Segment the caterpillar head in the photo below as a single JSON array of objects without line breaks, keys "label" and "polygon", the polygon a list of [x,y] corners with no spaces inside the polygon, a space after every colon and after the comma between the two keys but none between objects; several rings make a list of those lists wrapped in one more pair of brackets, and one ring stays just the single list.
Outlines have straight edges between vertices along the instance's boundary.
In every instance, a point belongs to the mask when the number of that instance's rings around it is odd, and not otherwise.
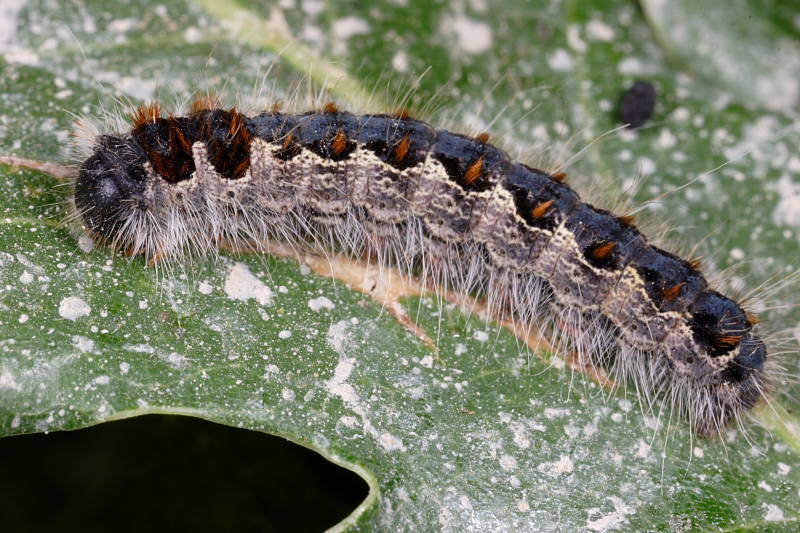
[{"label": "caterpillar head", "polygon": [[94,235],[112,242],[119,242],[120,232],[129,216],[131,209],[138,209],[143,207],[142,197],[145,186],[146,173],[144,167],[145,155],[135,142],[128,138],[114,135],[102,135],[97,138],[94,152],[81,166],[75,186],[75,206],[87,230]]}]

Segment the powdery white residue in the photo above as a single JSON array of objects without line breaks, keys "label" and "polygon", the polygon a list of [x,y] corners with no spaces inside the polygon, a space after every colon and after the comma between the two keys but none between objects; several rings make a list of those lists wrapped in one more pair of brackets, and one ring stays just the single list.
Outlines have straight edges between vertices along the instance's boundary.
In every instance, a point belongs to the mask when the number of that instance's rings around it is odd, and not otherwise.
[{"label": "powdery white residue", "polygon": [[156,350],[156,348],[147,344],[128,344],[123,345],[123,349],[138,353],[144,353],[154,355],[176,369],[183,367],[189,360],[183,355],[177,352],[172,352],[168,353]]},{"label": "powdery white residue", "polygon": [[655,147],[662,150],[669,149],[675,146],[677,142],[676,136],[667,128],[663,128],[655,142]]},{"label": "powdery white residue", "polygon": [[12,390],[19,391],[21,390],[21,386],[16,380],[14,376],[5,368],[0,374],[0,390]]},{"label": "powdery white residue", "polygon": [[523,495],[521,499],[517,502],[516,507],[519,512],[526,512],[530,511],[530,505],[527,499],[527,494],[523,490]]},{"label": "powdery white residue", "polygon": [[356,362],[355,358],[349,358],[342,356],[339,360],[333,375],[325,384],[326,388],[332,395],[340,397],[350,408],[358,414],[363,414],[367,413],[362,409],[358,409],[363,412],[357,412],[356,407],[360,407],[360,399],[353,386],[346,382],[355,367]]},{"label": "powdery white residue", "polygon": [[634,509],[629,505],[624,502],[621,498],[610,496],[608,498],[614,506],[615,510],[612,512],[594,520],[587,520],[586,529],[593,531],[606,531],[616,529],[624,525],[627,521],[626,515],[634,514]]},{"label": "powdery white residue", "polygon": [[204,35],[202,30],[194,26],[190,26],[184,30],[182,35],[184,40],[188,43],[193,44],[199,42],[203,39]]},{"label": "powdery white residue", "polygon": [[81,317],[88,316],[91,310],[90,306],[80,297],[73,296],[62,299],[59,305],[59,313],[61,317],[74,321]]},{"label": "powdery white residue", "polygon": [[765,510],[764,519],[767,521],[782,521],[785,519],[783,511],[777,505],[764,503],[762,506]]},{"label": "powdery white residue", "polygon": [[350,320],[342,320],[330,326],[326,335],[326,344],[337,353],[341,355],[346,355],[349,349],[353,345],[354,341],[348,330],[351,325]]},{"label": "powdery white residue", "polygon": [[769,185],[770,190],[774,190],[777,194],[779,199],[778,204],[772,215],[773,221],[776,225],[785,225],[789,226],[800,227],[800,183],[796,183],[788,173],[784,173],[776,183]]},{"label": "powdery white residue", "polygon": [[405,447],[402,442],[399,438],[387,432],[384,432],[379,436],[378,441],[385,450],[390,451],[404,451]]},{"label": "powdery white residue", "polygon": [[652,174],[656,170],[656,166],[655,162],[651,159],[647,157],[640,157],[638,161],[638,169],[639,173],[643,176],[647,176]]},{"label": "powdery white residue", "polygon": [[138,18],[123,18],[112,20],[108,25],[108,29],[110,32],[123,34],[128,32],[137,27],[139,23],[140,19]]},{"label": "powdery white residue", "polygon": [[198,292],[202,293],[200,294],[208,295],[212,293],[213,289],[212,285],[206,280],[204,280],[199,283],[198,288]]},{"label": "powdery white residue", "polygon": [[505,454],[507,455],[502,455],[499,459],[499,463],[502,469],[506,471],[510,471],[517,468],[517,460],[513,456]]},{"label": "powdery white residue", "polygon": [[94,239],[93,239],[87,235],[81,235],[78,239],[78,247],[83,253],[87,254],[93,250],[94,250]]},{"label": "powdery white residue", "polygon": [[446,35],[455,35],[456,39],[456,45],[463,51],[470,54],[477,54],[485,52],[491,47],[493,39],[491,27],[483,21],[471,19],[463,14],[458,14],[451,16],[446,16],[442,22],[442,32]]},{"label": "powdery white residue", "polygon": [[633,75],[637,75],[643,73],[645,69],[642,63],[638,58],[632,57],[627,57],[618,62],[617,69],[620,74],[629,76]]},{"label": "powdery white residue", "polygon": [[323,11],[325,7],[325,3],[320,0],[303,0],[302,4],[302,8],[305,13],[311,16],[315,16],[319,14]]},{"label": "powdery white residue", "polygon": [[[158,84],[155,79],[145,79],[134,76],[124,75],[117,71],[111,70],[94,70],[93,74],[97,81],[105,83],[109,85],[113,85],[115,89],[139,100],[151,100]],[[186,84],[180,81],[176,81],[173,85],[173,89],[177,91],[181,90],[181,86]]]},{"label": "powdery white residue", "polygon": [[570,409],[564,408],[546,408],[544,412],[546,418],[551,419],[559,418],[560,417],[569,416],[571,413]]},{"label": "powdery white residue", "polygon": [[420,365],[426,368],[432,368],[434,364],[434,360],[432,356],[428,355],[420,359]]},{"label": "powdery white residue", "polygon": [[355,16],[347,16],[334,21],[331,28],[333,36],[338,39],[345,40],[350,38],[355,35],[363,34],[369,32],[369,24],[364,20]]},{"label": "powdery white residue", "polygon": [[586,28],[586,32],[588,37],[593,40],[609,42],[615,38],[615,32],[612,27],[599,20],[592,20],[587,23]]},{"label": "powdery white residue", "polygon": [[639,439],[636,447],[636,451],[635,455],[640,458],[647,459],[650,455],[651,449],[651,445],[647,443],[642,439]]},{"label": "powdery white residue", "polygon": [[489,340],[489,335],[487,332],[483,331],[475,331],[472,338],[480,342],[485,342]]},{"label": "powdery white residue", "polygon": [[526,429],[524,424],[518,421],[509,424],[508,428],[512,431],[513,437],[513,441],[515,445],[522,449],[526,449],[530,446],[531,442],[526,433]]},{"label": "powdery white residue", "polygon": [[346,329],[351,323],[347,321],[341,321],[330,326],[327,337],[329,345],[341,355],[331,378],[324,382],[324,386],[331,395],[341,398],[347,407],[361,418],[364,431],[371,436],[387,451],[406,451],[402,440],[388,432],[379,432],[373,425],[368,417],[368,412],[355,389],[352,385],[347,382],[356,366],[356,359],[347,357],[340,352],[348,341]]},{"label": "powdery white residue", "polygon": [[394,55],[391,61],[392,66],[396,71],[401,72],[407,72],[409,68],[409,59],[408,55],[405,50],[398,50]]},{"label": "powdery white residue", "polygon": [[107,375],[102,375],[94,379],[94,383],[102,385],[106,385],[110,383],[110,377]]},{"label": "powdery white residue", "polygon": [[296,396],[295,392],[291,389],[285,387],[282,391],[281,395],[284,401],[292,401],[294,400]]},{"label": "powdery white residue", "polygon": [[[745,125],[737,143],[730,146],[724,147],[724,155],[730,160],[737,160],[748,155],[755,164],[753,171],[757,173],[765,173],[777,160],[784,164],[788,155],[783,153],[786,149],[782,137],[784,130],[776,117],[771,115],[764,115]],[[720,133],[712,139],[722,145],[730,139]]]},{"label": "powdery white residue", "polygon": [[28,258],[25,254],[17,253],[16,258],[20,263],[30,269],[34,272],[39,273],[44,273],[44,269],[36,264]]},{"label": "powdery white residue", "polygon": [[292,332],[289,330],[283,330],[278,333],[278,337],[283,340],[288,339],[292,337]]},{"label": "powdery white residue", "polygon": [[17,29],[19,22],[18,14],[23,7],[28,3],[27,0],[3,0],[0,4],[0,50],[7,61],[11,63],[34,64],[39,63],[39,57],[37,53],[30,49],[21,47],[17,35]]},{"label": "powdery white residue", "polygon": [[119,364],[119,368],[122,374],[126,374],[129,372],[130,368],[130,364],[126,362],[122,362]]},{"label": "powdery white residue", "polygon": [[72,342],[75,347],[82,352],[89,352],[94,350],[95,345],[94,341],[86,337],[78,335],[74,335],[72,338]]},{"label": "powdery white residue", "polygon": [[29,284],[34,281],[34,277],[29,271],[25,270],[20,276],[19,279],[20,283],[25,284]]},{"label": "powdery white residue", "polygon": [[187,363],[188,359],[183,355],[177,352],[173,352],[166,354],[159,354],[159,358],[160,358],[166,362],[171,366],[176,369],[183,367]]},{"label": "powdery white residue", "polygon": [[349,428],[354,428],[358,422],[358,421],[355,417],[346,415],[341,417],[340,416],[339,423]]},{"label": "powdery white residue", "polygon": [[155,353],[155,349],[153,346],[146,344],[139,344],[133,345],[127,344],[123,346],[123,349],[134,352],[151,354]]},{"label": "powdery white residue", "polygon": [[586,51],[587,47],[586,43],[582,39],[580,35],[580,29],[579,25],[572,24],[567,27],[566,35],[568,44],[571,48],[577,52],[581,53]]},{"label": "powdery white residue", "polygon": [[731,259],[738,261],[742,261],[745,257],[745,251],[740,248],[737,247],[730,250],[730,255]]},{"label": "powdery white residue", "polygon": [[308,301],[308,307],[313,311],[317,312],[323,309],[334,309],[335,305],[330,299],[324,296],[320,296],[320,297],[312,299]]},{"label": "powdery white residue", "polygon": [[274,292],[252,273],[247,265],[237,261],[229,271],[224,286],[224,290],[228,297],[235,300],[246,301],[252,298],[262,305],[271,305]]},{"label": "powdery white residue", "polygon": [[552,477],[556,477],[562,474],[567,474],[572,472],[574,468],[573,461],[569,455],[562,454],[557,461],[540,463],[537,467],[538,471]]},{"label": "powdery white residue", "polygon": [[557,48],[552,54],[547,57],[548,64],[552,70],[559,72],[566,72],[572,70],[574,65],[574,61],[570,54],[565,50],[561,48]]}]

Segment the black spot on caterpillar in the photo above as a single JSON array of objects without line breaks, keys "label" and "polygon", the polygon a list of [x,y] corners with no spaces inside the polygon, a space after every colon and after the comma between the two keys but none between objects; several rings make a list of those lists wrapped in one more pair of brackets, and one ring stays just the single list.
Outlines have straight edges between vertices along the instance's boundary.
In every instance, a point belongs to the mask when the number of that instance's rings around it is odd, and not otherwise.
[{"label": "black spot on caterpillar", "polygon": [[216,249],[227,243],[248,243],[279,239],[295,244],[300,242],[357,257],[368,256],[444,286],[483,293],[501,314],[526,323],[548,316],[569,316],[590,326],[582,331],[562,330],[565,344],[594,365],[607,367],[615,378],[634,381],[641,392],[667,396],[701,435],[714,435],[750,409],[768,390],[766,346],[757,333],[757,322],[738,303],[710,288],[698,265],[656,247],[634,226],[632,217],[616,215],[585,202],[557,176],[512,160],[483,134],[475,138],[437,129],[404,113],[355,115],[330,104],[321,110],[292,115],[275,109],[249,118],[235,109],[220,109],[211,101],[198,101],[188,115],[163,117],[158,105],[139,107],[130,132],[98,135],[91,154],[81,165],[74,193],[75,215],[92,236],[128,253],[156,260]]}]

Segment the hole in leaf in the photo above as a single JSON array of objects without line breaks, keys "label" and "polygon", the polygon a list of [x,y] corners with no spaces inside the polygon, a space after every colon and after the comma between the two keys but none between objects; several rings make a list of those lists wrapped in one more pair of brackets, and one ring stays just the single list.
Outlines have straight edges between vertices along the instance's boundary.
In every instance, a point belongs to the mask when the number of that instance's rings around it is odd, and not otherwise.
[{"label": "hole in leaf", "polygon": [[358,475],[330,462],[315,452],[276,436],[216,424],[190,417],[150,415],[100,425],[79,431],[19,436],[0,439],[0,507],[4,531],[260,531],[323,531],[346,517],[367,497],[368,486]]}]

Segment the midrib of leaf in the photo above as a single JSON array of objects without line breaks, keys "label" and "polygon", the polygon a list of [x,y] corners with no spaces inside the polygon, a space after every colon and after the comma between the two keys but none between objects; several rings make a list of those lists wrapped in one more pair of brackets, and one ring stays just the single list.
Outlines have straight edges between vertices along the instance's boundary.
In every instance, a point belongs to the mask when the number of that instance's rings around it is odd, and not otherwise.
[{"label": "midrib of leaf", "polygon": [[381,103],[374,92],[370,92],[359,82],[350,76],[348,72],[328,61],[323,60],[318,54],[286,33],[280,23],[264,19],[258,12],[245,8],[234,0],[197,0],[197,4],[224,26],[228,28],[244,42],[256,47],[274,52],[299,72],[301,72],[320,87],[324,87],[333,96],[337,96],[353,101]]}]

